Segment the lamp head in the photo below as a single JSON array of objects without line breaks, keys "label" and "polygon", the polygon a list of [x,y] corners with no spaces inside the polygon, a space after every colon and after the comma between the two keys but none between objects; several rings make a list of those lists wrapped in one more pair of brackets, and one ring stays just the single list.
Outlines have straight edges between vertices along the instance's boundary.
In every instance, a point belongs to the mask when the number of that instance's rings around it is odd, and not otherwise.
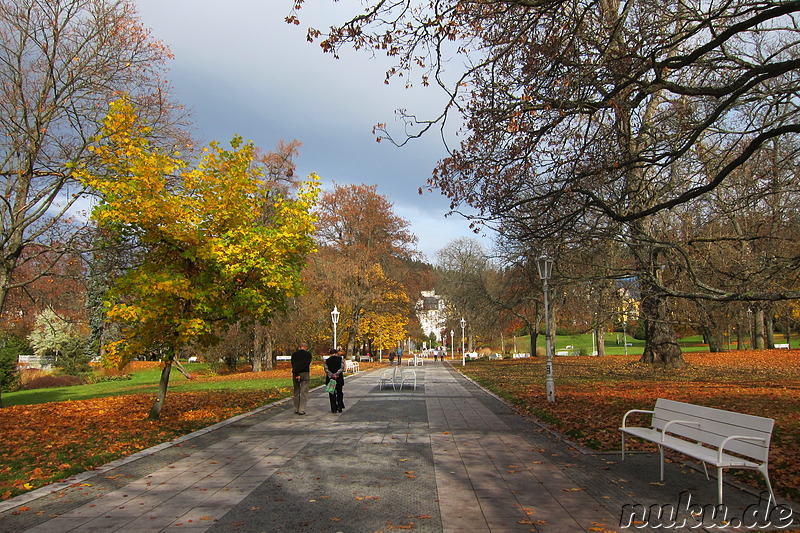
[{"label": "lamp head", "polygon": [[545,255],[541,255],[537,260],[537,266],[540,278],[540,279],[545,280],[550,279],[552,274],[553,259]]}]

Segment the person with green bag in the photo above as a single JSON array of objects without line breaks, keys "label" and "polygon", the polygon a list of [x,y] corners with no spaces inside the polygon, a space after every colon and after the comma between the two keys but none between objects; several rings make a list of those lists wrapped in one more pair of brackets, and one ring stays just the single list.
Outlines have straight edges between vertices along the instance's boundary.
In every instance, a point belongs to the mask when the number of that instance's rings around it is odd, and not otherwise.
[{"label": "person with green bag", "polygon": [[331,409],[332,413],[342,412],[344,408],[343,398],[344,372],[344,358],[343,360],[344,350],[339,350],[331,349],[329,357],[324,361],[324,368],[326,375],[326,390],[329,394]]}]

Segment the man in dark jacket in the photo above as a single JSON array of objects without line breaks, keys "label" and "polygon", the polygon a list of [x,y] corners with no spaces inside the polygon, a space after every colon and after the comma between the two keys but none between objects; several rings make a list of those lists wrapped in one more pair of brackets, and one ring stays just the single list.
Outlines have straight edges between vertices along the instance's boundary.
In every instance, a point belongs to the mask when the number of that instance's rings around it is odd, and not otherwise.
[{"label": "man in dark jacket", "polygon": [[308,397],[310,378],[310,367],[312,359],[312,355],[307,349],[308,347],[306,343],[301,343],[296,351],[291,355],[292,373],[294,389],[293,401],[294,400],[295,413],[299,415],[304,415]]}]

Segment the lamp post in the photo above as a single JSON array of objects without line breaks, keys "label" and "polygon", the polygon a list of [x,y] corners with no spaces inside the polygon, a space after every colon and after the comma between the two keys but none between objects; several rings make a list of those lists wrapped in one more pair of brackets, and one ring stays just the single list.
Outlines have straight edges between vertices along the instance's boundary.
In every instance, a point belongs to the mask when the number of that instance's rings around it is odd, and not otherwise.
[{"label": "lamp post", "polygon": [[338,321],[340,314],[336,305],[331,313],[331,317],[333,325],[333,330],[334,334],[333,339],[333,348],[338,350],[337,337],[337,327]]},{"label": "lamp post", "polygon": [[546,352],[546,397],[549,402],[555,402],[555,390],[553,368],[553,355],[550,323],[549,300],[549,292],[548,281],[552,274],[553,259],[543,255],[536,260],[540,278],[543,282],[545,322]]},{"label": "lamp post", "polygon": [[382,328],[380,328],[379,331],[379,362],[382,362],[382,353],[383,349],[382,336]]},{"label": "lamp post", "polygon": [[466,322],[465,318],[461,317],[460,323],[462,331],[462,366],[465,366],[465,330]]},{"label": "lamp post", "polygon": [[451,360],[454,359],[454,332],[451,328],[450,332],[451,342]]}]

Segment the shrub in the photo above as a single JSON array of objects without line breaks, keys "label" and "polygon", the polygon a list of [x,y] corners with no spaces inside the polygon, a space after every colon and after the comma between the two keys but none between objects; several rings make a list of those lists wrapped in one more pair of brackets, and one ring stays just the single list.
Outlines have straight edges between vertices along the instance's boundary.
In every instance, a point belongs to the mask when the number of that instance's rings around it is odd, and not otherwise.
[{"label": "shrub", "polygon": [[86,382],[90,384],[106,382],[119,381],[126,381],[132,379],[132,375],[128,374],[121,373],[115,374],[109,374],[99,373],[95,372],[95,373],[88,374],[85,378]]},{"label": "shrub", "polygon": [[0,390],[12,390],[18,386],[19,374],[17,370],[18,355],[31,353],[31,349],[25,340],[15,337],[5,337],[0,340]]},{"label": "shrub", "polygon": [[25,390],[30,390],[34,389],[62,387],[84,384],[84,380],[78,376],[59,374],[47,374],[29,380],[20,387]]},{"label": "shrub", "polygon": [[88,374],[91,370],[90,362],[91,356],[86,350],[86,342],[82,339],[78,337],[72,337],[62,347],[57,359],[57,364],[66,374],[77,375]]}]

